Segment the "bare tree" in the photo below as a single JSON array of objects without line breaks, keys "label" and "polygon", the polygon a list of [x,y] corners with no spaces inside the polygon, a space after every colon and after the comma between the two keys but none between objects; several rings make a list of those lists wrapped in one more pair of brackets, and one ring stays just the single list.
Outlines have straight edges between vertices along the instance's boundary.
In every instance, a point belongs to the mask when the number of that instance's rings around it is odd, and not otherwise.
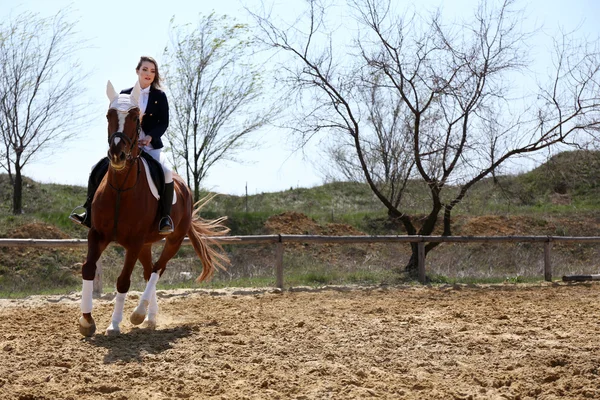
[{"label": "bare tree", "polygon": [[172,34],[170,44],[165,51],[166,63],[165,67],[174,113],[174,120],[169,131],[169,138],[176,168],[180,159],[184,161],[188,185],[194,189],[194,197],[198,201],[201,183],[214,165],[220,161],[236,161],[239,152],[256,146],[249,138],[251,134],[267,124],[275,116],[274,107],[263,108],[264,94],[261,75],[257,67],[250,64],[252,43],[249,39],[247,26],[230,20],[226,17],[211,15],[201,17],[196,27],[171,25]]},{"label": "bare tree", "polygon": [[[412,128],[402,101],[390,91],[381,86],[381,75],[367,78],[362,77],[361,85],[357,86],[360,101],[364,104],[364,112],[367,125],[371,128],[369,135],[361,135],[359,139],[365,155],[364,161],[370,175],[377,184],[379,188],[395,207],[399,207],[403,200],[403,196],[411,178],[415,178],[415,165],[411,142]],[[328,159],[332,161],[338,172],[348,181],[364,181],[364,171],[359,159],[356,158],[355,144],[353,140],[340,140],[336,138],[334,142],[329,142],[325,149]]]},{"label": "bare tree", "polygon": [[[332,133],[337,143],[352,147],[352,158],[346,150],[342,158],[347,172],[349,166],[360,167],[362,178],[388,210],[388,217],[400,221],[409,235],[432,235],[441,213],[443,217],[443,235],[451,235],[451,214],[473,185],[499,168],[510,159],[576,140],[577,135],[590,133],[600,126],[600,58],[596,43],[578,43],[572,36],[565,34],[555,41],[550,77],[538,84],[526,74],[530,65],[528,45],[535,32],[528,32],[521,28],[522,13],[514,8],[514,0],[481,1],[471,22],[445,26],[438,11],[428,16],[412,13],[401,16],[395,15],[390,0],[348,0],[348,5],[353,11],[358,27],[351,49],[341,54],[339,44],[334,45],[335,32],[327,31],[327,6],[321,1],[309,0],[305,23],[299,20],[290,27],[265,15],[253,15],[261,29],[263,43],[292,57],[280,81],[287,85],[302,111],[294,129],[304,143],[318,132]],[[407,179],[417,177],[429,191],[429,213],[419,221],[408,213],[404,193]],[[413,275],[418,264],[417,246],[413,245],[411,258],[404,268]],[[425,248],[426,254],[437,245],[431,242]]]},{"label": "bare tree", "polygon": [[0,133],[2,140],[0,167],[7,171],[13,190],[13,213],[17,214],[22,212],[22,173],[25,166],[37,157],[63,143],[74,134],[81,125],[82,112],[85,105],[77,100],[83,78],[77,61],[72,58],[82,42],[76,39],[73,23],[68,22],[62,11],[49,18],[43,18],[36,14],[26,12],[0,23]]}]

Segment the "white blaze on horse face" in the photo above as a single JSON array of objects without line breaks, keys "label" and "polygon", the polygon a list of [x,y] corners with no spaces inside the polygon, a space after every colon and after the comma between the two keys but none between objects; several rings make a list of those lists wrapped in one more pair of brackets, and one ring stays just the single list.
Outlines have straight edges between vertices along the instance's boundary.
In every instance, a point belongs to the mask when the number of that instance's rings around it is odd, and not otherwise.
[{"label": "white blaze on horse face", "polygon": [[[128,114],[128,112],[123,112],[119,111],[117,112],[118,118],[118,132],[123,132],[124,130],[124,126],[126,118]],[[114,140],[114,144],[116,145],[120,142],[121,138],[117,137]]]}]

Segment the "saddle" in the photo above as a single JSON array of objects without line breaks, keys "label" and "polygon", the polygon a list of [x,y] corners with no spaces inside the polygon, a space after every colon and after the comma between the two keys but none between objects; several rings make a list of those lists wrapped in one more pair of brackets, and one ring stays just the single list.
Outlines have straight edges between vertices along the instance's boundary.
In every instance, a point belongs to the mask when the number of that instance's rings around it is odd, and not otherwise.
[{"label": "saddle", "polygon": [[150,155],[144,151],[141,151],[140,156],[146,161],[149,168],[150,175],[156,187],[159,194],[162,194],[164,191],[165,181],[164,172],[160,163],[156,160]]},{"label": "saddle", "polygon": [[[148,167],[149,174],[158,192],[158,198],[164,191],[165,182],[164,173],[161,164],[150,155],[142,150],[140,155],[146,163],[145,163]],[[95,188],[97,188],[106,174],[110,164],[108,157],[101,159],[92,170],[90,179]],[[148,185],[152,186],[150,181]]]}]

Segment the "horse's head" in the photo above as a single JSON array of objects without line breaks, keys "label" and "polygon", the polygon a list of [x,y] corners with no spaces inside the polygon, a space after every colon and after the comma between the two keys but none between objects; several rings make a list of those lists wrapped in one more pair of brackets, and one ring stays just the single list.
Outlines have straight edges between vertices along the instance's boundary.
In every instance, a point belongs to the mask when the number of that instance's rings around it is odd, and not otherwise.
[{"label": "horse's head", "polygon": [[124,169],[128,160],[138,155],[138,148],[137,144],[139,131],[140,117],[139,103],[140,87],[138,81],[130,94],[118,94],[109,80],[107,86],[107,95],[110,101],[109,109],[107,114],[108,126],[108,140],[109,144],[108,157],[112,168],[118,171]]}]

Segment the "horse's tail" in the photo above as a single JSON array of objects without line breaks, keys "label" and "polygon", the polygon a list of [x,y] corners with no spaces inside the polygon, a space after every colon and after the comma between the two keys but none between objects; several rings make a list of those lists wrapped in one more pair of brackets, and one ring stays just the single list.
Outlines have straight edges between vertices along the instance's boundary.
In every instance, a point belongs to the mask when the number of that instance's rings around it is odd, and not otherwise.
[{"label": "horse's tail", "polygon": [[203,269],[201,274],[197,279],[197,283],[212,277],[216,268],[225,269],[225,265],[229,263],[229,259],[220,243],[216,242],[213,237],[227,235],[230,230],[223,223],[228,217],[223,217],[213,220],[206,220],[198,216],[199,211],[216,195],[212,195],[202,199],[195,204],[190,227],[188,231],[188,236],[197,254],[200,258],[203,265]]}]

